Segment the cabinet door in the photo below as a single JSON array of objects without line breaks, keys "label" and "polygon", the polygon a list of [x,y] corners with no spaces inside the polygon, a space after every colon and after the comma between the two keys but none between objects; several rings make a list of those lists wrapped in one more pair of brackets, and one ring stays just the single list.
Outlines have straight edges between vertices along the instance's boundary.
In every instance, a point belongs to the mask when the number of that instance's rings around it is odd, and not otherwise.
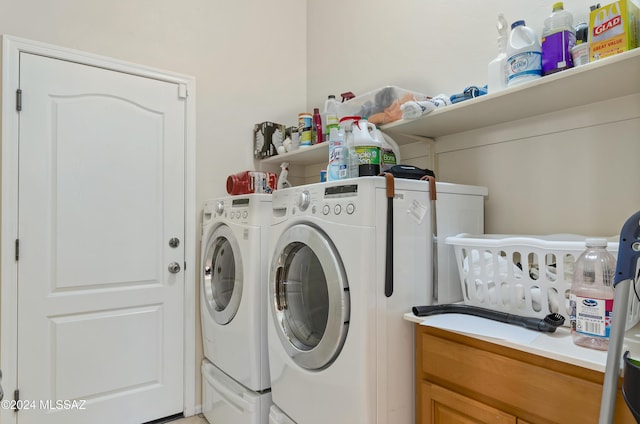
[{"label": "cabinet door", "polygon": [[422,424],[478,424],[482,423],[501,424],[516,424],[517,420],[515,416],[510,415],[492,407],[459,394],[428,382],[422,381],[422,414],[418,422]]}]

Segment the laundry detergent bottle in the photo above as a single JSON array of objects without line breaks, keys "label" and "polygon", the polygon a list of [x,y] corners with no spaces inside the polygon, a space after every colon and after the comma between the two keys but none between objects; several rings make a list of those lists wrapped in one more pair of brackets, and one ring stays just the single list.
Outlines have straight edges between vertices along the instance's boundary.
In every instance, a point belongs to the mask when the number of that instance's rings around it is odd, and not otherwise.
[{"label": "laundry detergent bottle", "polygon": [[542,77],[541,48],[539,39],[535,32],[532,28],[526,26],[524,20],[519,20],[512,24],[507,47],[507,57],[508,87],[510,87]]},{"label": "laundry detergent bottle", "polygon": [[352,127],[353,144],[358,167],[358,176],[377,176],[380,172],[380,162],[382,145],[381,141],[374,137],[373,133],[376,129],[375,125],[369,122],[367,118],[363,118],[353,122]]},{"label": "laundry detergent bottle", "polygon": [[551,15],[545,19],[543,28],[541,41],[542,59],[542,74],[547,75],[573,67],[573,61],[571,51],[575,45],[576,41],[575,29],[573,25],[573,18],[572,14],[564,9],[563,2],[558,2],[553,5],[553,10]]}]

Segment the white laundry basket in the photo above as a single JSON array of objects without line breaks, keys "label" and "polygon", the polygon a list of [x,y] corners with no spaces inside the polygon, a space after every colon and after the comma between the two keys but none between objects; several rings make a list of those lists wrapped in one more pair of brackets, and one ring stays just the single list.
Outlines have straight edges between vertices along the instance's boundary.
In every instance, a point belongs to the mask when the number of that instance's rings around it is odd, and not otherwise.
[{"label": "white laundry basket", "polygon": [[[446,244],[453,245],[462,288],[464,304],[519,315],[542,318],[551,313],[557,312],[565,317],[565,326],[569,326],[569,296],[575,261],[585,249],[585,236],[566,234],[542,236],[487,235],[460,234],[446,238]],[[640,304],[632,286],[629,295],[629,308],[627,314],[627,330],[640,321]],[[616,258],[619,243],[616,238],[609,238],[607,250]]]}]

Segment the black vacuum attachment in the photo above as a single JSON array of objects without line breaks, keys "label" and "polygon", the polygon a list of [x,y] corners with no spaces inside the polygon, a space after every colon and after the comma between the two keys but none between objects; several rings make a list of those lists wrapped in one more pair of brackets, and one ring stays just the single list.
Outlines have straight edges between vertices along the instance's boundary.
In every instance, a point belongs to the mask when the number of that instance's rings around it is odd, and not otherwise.
[{"label": "black vacuum attachment", "polygon": [[623,354],[624,366],[624,373],[622,393],[626,403],[637,422],[640,423],[640,362],[630,358],[628,351]]},{"label": "black vacuum attachment", "polygon": [[413,314],[417,316],[426,316],[449,313],[455,313],[472,315],[501,322],[520,326],[537,331],[553,333],[556,329],[564,323],[565,319],[561,314],[555,313],[549,314],[543,319],[521,316],[487,309],[469,305],[457,304],[441,304],[443,305],[419,306],[412,307]]}]

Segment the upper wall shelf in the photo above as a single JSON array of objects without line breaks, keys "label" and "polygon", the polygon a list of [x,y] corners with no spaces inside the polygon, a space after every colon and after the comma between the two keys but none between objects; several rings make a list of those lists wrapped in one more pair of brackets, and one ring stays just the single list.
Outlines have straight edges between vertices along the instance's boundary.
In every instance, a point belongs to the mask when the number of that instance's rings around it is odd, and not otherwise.
[{"label": "upper wall shelf", "polygon": [[403,120],[394,122],[383,127],[384,131],[396,139],[402,136],[417,136],[434,138],[521,119],[640,92],[640,47],[633,50],[551,75],[514,87],[442,108],[414,120]]},{"label": "upper wall shelf", "polygon": [[[435,139],[439,137],[562,110],[569,108],[632,94],[640,92],[640,47],[633,50],[551,75],[514,87],[442,108],[414,120],[401,120],[383,126],[382,130],[394,139],[397,144],[402,145],[426,138]],[[278,164],[282,162],[288,162],[300,165],[306,165],[322,163],[328,161],[328,144],[327,142],[261,160],[265,164]]]},{"label": "upper wall shelf", "polygon": [[328,150],[329,142],[324,142],[316,145],[303,148],[299,148],[296,150],[280,155],[271,156],[260,161],[263,164],[279,164],[283,162],[287,162],[298,165],[307,165],[328,162]]}]

